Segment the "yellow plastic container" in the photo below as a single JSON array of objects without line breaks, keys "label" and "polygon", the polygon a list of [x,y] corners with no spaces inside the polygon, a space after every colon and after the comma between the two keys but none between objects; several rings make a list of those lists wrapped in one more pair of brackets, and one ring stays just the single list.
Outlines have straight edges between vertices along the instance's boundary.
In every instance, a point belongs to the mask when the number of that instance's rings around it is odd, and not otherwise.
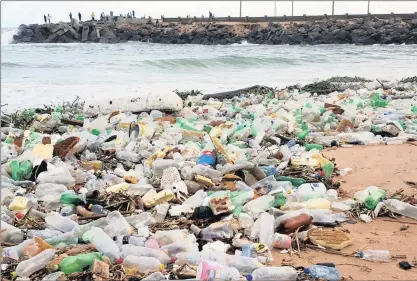
[{"label": "yellow plastic container", "polygon": [[145,201],[145,206],[147,206],[152,207],[162,203],[171,201],[171,200],[175,197],[173,192],[169,189],[165,189],[154,195],[152,199],[146,202]]},{"label": "yellow plastic container", "polygon": [[16,196],[12,202],[11,202],[9,206],[9,210],[14,211],[20,211],[26,209],[28,203],[28,199],[26,197],[18,196],[17,197]]},{"label": "yellow plastic container", "polygon": [[89,170],[93,170],[97,171],[98,170],[102,170],[102,162],[98,160],[93,160],[95,161],[86,161],[81,164],[84,169]]},{"label": "yellow plastic container", "polygon": [[132,184],[126,183],[119,183],[121,184],[117,184],[106,188],[106,192],[108,192],[119,193],[119,192],[127,190],[130,186]]}]

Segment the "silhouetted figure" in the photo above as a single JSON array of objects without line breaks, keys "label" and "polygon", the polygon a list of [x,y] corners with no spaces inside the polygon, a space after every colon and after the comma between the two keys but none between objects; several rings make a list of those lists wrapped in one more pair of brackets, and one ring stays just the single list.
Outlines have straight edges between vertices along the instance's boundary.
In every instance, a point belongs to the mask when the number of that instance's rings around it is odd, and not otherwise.
[{"label": "silhouetted figure", "polygon": [[44,19],[45,25],[47,23],[47,19],[46,15],[44,15]]},{"label": "silhouetted figure", "polygon": [[79,22],[81,22],[81,13],[79,12],[78,14]]},{"label": "silhouetted figure", "polygon": [[132,15],[133,19],[135,16],[135,12],[136,11],[132,10]]},{"label": "silhouetted figure", "polygon": [[212,14],[210,10],[209,12],[209,18],[211,19],[213,15]]},{"label": "silhouetted figure", "polygon": [[72,13],[70,11],[69,16],[71,22],[72,20]]},{"label": "silhouetted figure", "polygon": [[103,20],[104,16],[104,15],[103,11],[100,15],[100,19]]},{"label": "silhouetted figure", "polygon": [[51,16],[48,14],[47,18],[50,25],[51,21]]},{"label": "silhouetted figure", "polygon": [[93,12],[92,11],[91,16],[92,20],[95,20],[95,13]]}]

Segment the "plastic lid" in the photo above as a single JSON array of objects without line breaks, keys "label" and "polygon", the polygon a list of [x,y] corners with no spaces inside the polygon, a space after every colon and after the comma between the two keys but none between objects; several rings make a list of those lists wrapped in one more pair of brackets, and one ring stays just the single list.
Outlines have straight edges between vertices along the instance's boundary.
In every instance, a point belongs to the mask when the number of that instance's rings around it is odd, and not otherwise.
[{"label": "plastic lid", "polygon": [[170,262],[173,263],[175,262],[175,258],[173,257],[171,257]]},{"label": "plastic lid", "polygon": [[252,281],[253,280],[253,276],[249,274],[249,275],[246,276],[247,281]]},{"label": "plastic lid", "polygon": [[304,268],[304,273],[309,274],[310,273],[310,269],[308,268]]},{"label": "plastic lid", "polygon": [[159,270],[162,270],[166,267],[162,264],[159,265]]},{"label": "plastic lid", "polygon": [[362,257],[363,259],[364,254],[363,251],[360,251],[359,255],[361,259]]},{"label": "plastic lid", "polygon": [[123,259],[119,257],[116,261],[117,264],[122,264],[123,263]]}]

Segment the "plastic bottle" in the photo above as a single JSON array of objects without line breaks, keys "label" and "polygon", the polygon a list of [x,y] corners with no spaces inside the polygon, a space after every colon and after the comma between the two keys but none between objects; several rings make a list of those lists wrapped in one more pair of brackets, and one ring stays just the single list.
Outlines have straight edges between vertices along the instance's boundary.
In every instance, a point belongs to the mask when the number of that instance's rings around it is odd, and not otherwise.
[{"label": "plastic bottle", "polygon": [[417,206],[414,206],[408,203],[403,202],[396,199],[388,199],[384,201],[383,202],[385,207],[392,212],[395,213],[417,220]]},{"label": "plastic bottle", "polygon": [[272,249],[274,240],[274,217],[268,213],[262,213],[259,218],[255,223],[259,220],[259,227],[260,225],[259,234],[259,242],[267,245],[269,249]]},{"label": "plastic bottle", "polygon": [[164,280],[166,279],[164,275],[160,272],[155,272],[142,279],[142,281],[159,281]]},{"label": "plastic bottle", "polygon": [[379,188],[375,186],[369,186],[363,190],[355,192],[353,199],[361,203],[363,203],[366,198],[373,192],[379,190]]},{"label": "plastic bottle", "polygon": [[78,237],[75,236],[75,232],[73,231],[70,232],[64,233],[44,240],[46,242],[52,246],[56,247],[59,244],[66,246],[73,245],[78,243]]},{"label": "plastic bottle", "polygon": [[96,204],[90,204],[89,206],[88,204],[88,209],[92,212],[98,214],[106,214],[109,212],[100,205]]},{"label": "plastic bottle", "polygon": [[103,261],[103,258],[101,253],[95,252],[91,252],[93,253],[82,254],[74,256],[69,256],[64,258],[61,262],[59,266],[60,270],[66,274],[70,274],[83,271],[87,266],[92,266],[92,265],[96,259],[102,261]]},{"label": "plastic bottle", "polygon": [[390,252],[386,250],[365,250],[360,252],[360,258],[363,259],[373,261],[378,261],[389,262],[391,257]]},{"label": "plastic bottle", "polygon": [[309,275],[315,278],[322,279],[330,281],[336,281],[340,280],[340,273],[338,269],[334,267],[330,267],[318,265],[313,265],[309,268],[304,268],[304,272]]},{"label": "plastic bottle", "polygon": [[308,209],[330,209],[331,205],[330,203],[331,202],[326,199],[320,198],[316,198],[318,199],[311,199],[307,201],[299,203],[300,202],[287,202],[283,207],[282,205],[281,210],[297,210],[305,208]]},{"label": "plastic bottle", "polygon": [[119,160],[125,161],[129,161],[135,163],[139,163],[141,158],[140,155],[134,152],[126,150],[122,150],[116,153],[116,158]]},{"label": "plastic bottle", "polygon": [[291,237],[287,235],[278,233],[275,233],[274,236],[273,246],[274,248],[283,249],[289,249],[291,246]]},{"label": "plastic bottle", "polygon": [[323,146],[319,144],[310,144],[306,143],[305,145],[304,143],[304,147],[306,147],[307,151],[309,151],[313,149],[319,150],[319,151],[323,150]]},{"label": "plastic bottle", "polygon": [[291,182],[294,187],[297,187],[307,182],[304,179],[296,178],[285,176],[278,176],[277,179],[279,181],[287,181]]},{"label": "plastic bottle", "polygon": [[76,213],[76,206],[71,204],[69,205],[65,205],[60,211],[61,216],[65,216],[63,217],[69,216]]},{"label": "plastic bottle", "polygon": [[117,236],[120,235],[129,235],[131,234],[133,229],[132,228],[123,216],[119,211],[113,211],[108,214],[106,218],[108,222],[108,225],[104,228],[104,232],[105,232],[111,237]]},{"label": "plastic bottle", "polygon": [[263,196],[257,198],[257,199],[250,201],[244,205],[244,206],[243,210],[253,218],[257,218],[258,214],[267,210],[274,206],[275,198],[274,196],[270,195],[265,195]]},{"label": "plastic bottle", "polygon": [[48,249],[43,251],[37,255],[29,259],[23,261],[18,264],[16,268],[16,274],[20,277],[24,277],[28,278],[30,275],[39,270],[44,268],[52,259],[55,254],[55,250],[53,249]]},{"label": "plastic bottle", "polygon": [[184,252],[189,252],[198,251],[198,245],[195,241],[191,241],[193,240],[189,238],[185,240],[180,242],[175,242],[167,245],[161,246],[161,248],[160,249],[164,251],[169,257],[174,257],[177,253]]},{"label": "plastic bottle", "polygon": [[65,233],[65,232],[76,231],[77,227],[78,229],[79,227],[78,223],[77,223],[71,219],[70,218],[61,216],[59,213],[54,212],[46,216],[45,220],[46,224],[47,227],[51,229],[55,229]]},{"label": "plastic bottle", "polygon": [[222,221],[214,223],[203,229],[202,234],[203,239],[225,239],[232,238],[234,233],[232,226],[229,222],[220,222]]},{"label": "plastic bottle", "polygon": [[17,244],[21,243],[24,239],[24,235],[23,232],[19,229],[3,221],[1,221],[1,231],[0,235],[2,244],[3,243]]},{"label": "plastic bottle", "polygon": [[278,280],[293,281],[297,280],[298,273],[297,272],[293,267],[286,266],[272,267],[268,267],[270,266],[266,267],[259,268],[253,271],[252,274],[248,275],[247,278],[248,281],[255,280],[253,281],[260,280],[258,281],[265,280]]},{"label": "plastic bottle", "polygon": [[207,281],[210,280],[219,280],[221,281],[236,280],[240,279],[240,273],[236,268],[224,266],[216,262],[212,261],[203,261],[198,265],[196,277],[197,280]]},{"label": "plastic bottle", "polygon": [[92,229],[86,232],[82,237],[84,241],[88,241],[94,245],[98,251],[102,253],[103,255],[108,257],[110,260],[114,261],[120,257],[120,254],[119,249],[115,242],[100,228],[96,227],[92,227]]},{"label": "plastic bottle", "polygon": [[62,234],[62,232],[57,230],[43,229],[45,230],[28,230],[27,232],[27,236],[28,238],[39,237],[46,240],[47,239],[52,238],[54,237]]},{"label": "plastic bottle", "polygon": [[80,205],[84,203],[83,202],[75,193],[68,191],[63,193],[62,193],[60,197],[60,202],[64,204]]},{"label": "plastic bottle", "polygon": [[159,249],[155,249],[127,244],[120,246],[121,254],[122,258],[126,258],[127,256],[131,255],[139,257],[152,257],[158,259],[160,263],[165,264],[170,263],[171,259],[165,252]]},{"label": "plastic bottle", "polygon": [[325,198],[326,192],[327,191],[326,186],[322,183],[306,183],[299,186],[296,192],[297,196],[299,202],[303,202],[307,201],[311,199],[321,198]]},{"label": "plastic bottle", "polygon": [[375,209],[378,203],[383,200],[386,196],[386,191],[381,189],[378,189],[378,190],[371,192],[369,196],[365,198],[364,203],[364,204],[366,208],[371,210]]},{"label": "plastic bottle", "polygon": [[128,269],[132,269],[140,273],[148,274],[149,272],[153,272],[158,271],[163,268],[163,266],[158,259],[151,257],[139,257],[131,255],[130,255],[125,258],[123,262],[123,266]]},{"label": "plastic bottle", "polygon": [[127,236],[116,236],[118,237],[113,237],[113,239],[116,243],[120,245],[124,245],[128,244],[136,246],[144,246],[145,244],[146,239],[145,237]]}]

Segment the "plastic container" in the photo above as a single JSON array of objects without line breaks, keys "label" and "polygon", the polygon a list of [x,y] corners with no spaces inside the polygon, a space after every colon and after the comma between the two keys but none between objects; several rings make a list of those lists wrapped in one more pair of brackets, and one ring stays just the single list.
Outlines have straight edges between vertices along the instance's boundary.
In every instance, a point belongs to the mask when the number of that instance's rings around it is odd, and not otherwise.
[{"label": "plastic container", "polygon": [[118,247],[114,241],[100,228],[96,227],[92,227],[91,230],[87,231],[82,237],[85,242],[89,241],[91,243],[95,246],[97,250],[103,254],[103,255],[108,257],[110,260],[114,261],[120,257],[120,252]]},{"label": "plastic container", "polygon": [[56,246],[60,245],[64,247],[71,245],[77,244],[78,242],[78,236],[77,238],[74,231],[69,232],[65,233],[64,233],[44,240],[46,242],[52,246],[56,247]]},{"label": "plastic container", "polygon": [[219,280],[223,281],[230,280],[236,280],[240,279],[240,273],[236,268],[224,266],[216,262],[210,261],[203,261],[198,265],[196,277],[197,280],[207,281],[210,280]]},{"label": "plastic container", "polygon": [[247,280],[249,281],[254,280],[254,281],[259,280],[259,281],[264,280],[278,280],[293,281],[297,280],[298,274],[296,270],[294,268],[287,266],[272,267],[266,266],[268,267],[264,267],[254,270],[251,274],[247,276]]},{"label": "plastic container", "polygon": [[87,266],[92,266],[94,262],[94,260],[98,260],[103,261],[102,253],[94,252],[92,253],[82,254],[74,256],[69,256],[64,258],[61,262],[59,266],[59,269],[66,274],[70,274],[83,271]]},{"label": "plastic container", "polygon": [[149,272],[153,272],[158,271],[163,268],[163,266],[158,259],[151,257],[139,257],[131,255],[128,255],[123,261],[123,265],[125,268],[135,270],[136,272],[141,273],[148,274]]},{"label": "plastic container", "polygon": [[234,233],[232,226],[229,222],[223,222],[219,222],[213,223],[207,227],[202,230],[202,238],[205,239],[225,239],[232,238]]},{"label": "plastic container", "polygon": [[16,274],[20,277],[25,277],[27,278],[35,272],[42,269],[51,261],[55,254],[55,250],[53,249],[48,249],[44,251],[43,251],[37,255],[29,259],[23,261],[18,264],[16,268]]},{"label": "plastic container", "polygon": [[3,243],[18,244],[22,242],[24,240],[24,236],[23,232],[19,229],[3,221],[1,223],[1,233],[0,235],[2,244]]},{"label": "plastic container", "polygon": [[299,203],[300,202],[287,202],[283,207],[282,205],[281,210],[297,210],[305,208],[308,209],[330,209],[331,205],[330,203],[331,202],[326,199],[320,198],[316,198],[318,199],[311,199],[307,201]]},{"label": "plastic container", "polygon": [[108,214],[106,218],[108,223],[108,224],[104,229],[104,233],[105,231],[107,235],[111,237],[122,235],[129,235],[131,234],[133,230],[132,228],[123,216],[119,211],[113,211]]},{"label": "plastic container", "polygon": [[383,200],[386,196],[386,191],[381,189],[378,189],[378,190],[371,192],[369,196],[365,198],[364,203],[364,204],[367,209],[374,210],[379,202]]},{"label": "plastic container", "polygon": [[360,258],[365,260],[376,261],[389,262],[391,258],[390,252],[386,250],[365,250],[360,252]]},{"label": "plastic container", "polygon": [[336,281],[340,280],[340,273],[338,269],[334,267],[330,267],[318,265],[313,265],[309,268],[304,268],[304,273],[305,273],[315,278],[318,278],[330,281]]},{"label": "plastic container", "polygon": [[392,212],[417,220],[417,206],[414,206],[408,203],[403,202],[395,199],[388,199],[384,201],[383,202],[385,207]]},{"label": "plastic container", "polygon": [[70,218],[61,216],[59,213],[54,212],[45,217],[46,226],[51,229],[55,229],[65,233],[65,232],[76,231],[79,227],[78,223],[77,223],[71,219]]}]

